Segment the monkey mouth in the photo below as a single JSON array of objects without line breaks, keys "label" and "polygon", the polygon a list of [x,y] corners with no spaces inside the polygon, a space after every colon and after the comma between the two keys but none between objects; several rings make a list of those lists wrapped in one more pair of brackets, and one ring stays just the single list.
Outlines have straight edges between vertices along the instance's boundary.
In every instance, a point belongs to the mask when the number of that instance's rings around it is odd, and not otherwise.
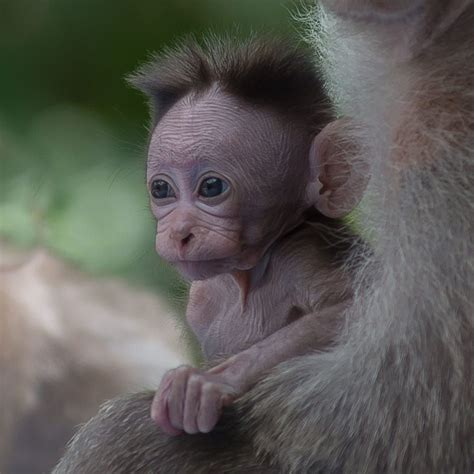
[{"label": "monkey mouth", "polygon": [[177,260],[173,264],[184,278],[191,281],[200,280],[205,280],[216,276],[220,274],[230,273],[235,266],[227,259],[211,259],[207,260]]},{"label": "monkey mouth", "polygon": [[238,243],[231,245],[224,246],[220,249],[212,248],[212,243],[208,245],[202,245],[197,248],[186,248],[186,246],[181,246],[175,250],[174,255],[171,255],[172,258],[168,260],[172,263],[179,264],[185,264],[189,263],[200,264],[198,263],[207,264],[211,264],[223,261],[223,260],[230,261],[235,261],[242,255],[242,245]]},{"label": "monkey mouth", "polygon": [[242,252],[238,251],[231,252],[220,254],[216,256],[208,254],[198,255],[186,252],[179,252],[177,257],[173,259],[168,261],[173,264],[213,264],[224,261],[231,261],[236,260]]},{"label": "monkey mouth", "polygon": [[256,266],[268,249],[252,249],[247,247],[224,257],[215,258],[204,256],[200,256],[200,258],[178,258],[172,261],[168,260],[179,272],[184,278],[191,281],[208,279],[222,274],[226,274],[251,270]]}]

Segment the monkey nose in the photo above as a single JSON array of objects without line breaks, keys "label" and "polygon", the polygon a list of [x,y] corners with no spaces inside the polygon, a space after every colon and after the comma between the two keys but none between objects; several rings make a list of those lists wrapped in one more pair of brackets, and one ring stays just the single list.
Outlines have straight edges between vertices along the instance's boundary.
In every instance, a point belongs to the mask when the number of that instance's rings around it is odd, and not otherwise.
[{"label": "monkey nose", "polygon": [[190,249],[189,244],[194,237],[194,233],[189,232],[185,235],[179,239],[177,239],[178,253],[179,257],[183,259],[186,258],[187,255]]},{"label": "monkey nose", "polygon": [[171,234],[171,238],[176,242],[180,244],[178,245],[182,248],[186,247],[189,243],[194,237],[194,235],[190,230],[186,229],[175,229]]},{"label": "monkey nose", "polygon": [[190,232],[185,237],[181,238],[181,242],[180,242],[182,247],[188,246],[186,245],[194,238],[194,234]]}]

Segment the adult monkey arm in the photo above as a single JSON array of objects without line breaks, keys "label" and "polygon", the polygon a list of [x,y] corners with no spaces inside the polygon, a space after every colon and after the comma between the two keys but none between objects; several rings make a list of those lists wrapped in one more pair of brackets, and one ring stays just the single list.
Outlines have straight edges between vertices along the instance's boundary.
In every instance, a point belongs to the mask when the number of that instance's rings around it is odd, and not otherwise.
[{"label": "adult monkey arm", "polygon": [[237,418],[231,409],[223,415],[218,426],[210,433],[172,437],[163,433],[150,416],[150,407],[155,392],[150,391],[119,398],[111,401],[104,405],[100,412],[83,427],[69,445],[67,452],[54,472],[68,474],[101,474],[105,473],[118,474],[142,473],[165,474],[175,473],[183,474],[236,473],[267,474],[281,472],[256,457],[252,446],[238,428]]},{"label": "adult monkey arm", "polygon": [[[247,439],[237,428],[219,433],[227,440],[232,433],[234,444],[212,445],[212,437],[175,438],[172,442],[149,431],[150,422],[136,415],[148,412],[150,401],[139,396],[110,404],[74,441],[58,472],[170,472],[169,455],[187,460],[180,472],[258,472],[265,472],[267,465],[257,468],[250,442],[281,466],[280,472],[467,472],[472,469],[473,403],[472,372],[474,323],[472,301],[474,279],[472,261],[474,225],[472,221],[474,132],[474,49],[471,42],[474,25],[474,2],[419,1],[419,9],[411,12],[406,2],[389,2],[396,14],[384,11],[384,2],[359,1],[325,2],[338,8],[339,17],[324,11],[319,18],[325,29],[329,82],[342,115],[359,118],[362,137],[371,156],[370,200],[365,208],[363,225],[376,231],[374,263],[368,260],[360,277],[360,287],[371,289],[355,306],[345,343],[330,353],[304,357],[280,367],[239,404],[244,421],[252,420]],[[357,16],[362,6],[366,14]]]},{"label": "adult monkey arm", "polygon": [[[347,342],[331,353],[305,357],[284,365],[255,390],[249,404],[258,446],[275,455],[297,472],[404,472],[471,472],[473,460],[473,336],[473,235],[472,204],[474,200],[474,57],[473,52],[474,2],[448,2],[424,1],[417,11],[404,10],[404,2],[390,2],[390,8],[401,6],[396,16],[380,10],[389,2],[326,2],[327,7],[336,6],[341,18],[324,12],[321,20],[328,38],[322,48],[327,57],[329,80],[342,113],[358,118],[370,156],[372,177],[367,194],[372,197],[363,216],[365,226],[376,230],[374,267],[363,268],[359,284],[372,288],[367,297],[358,301],[349,320],[355,321],[347,333]],[[377,280],[366,282],[372,270]],[[298,392],[293,385],[286,380],[298,380]],[[347,39],[335,44],[334,37]],[[361,7],[367,11],[360,19]]]}]

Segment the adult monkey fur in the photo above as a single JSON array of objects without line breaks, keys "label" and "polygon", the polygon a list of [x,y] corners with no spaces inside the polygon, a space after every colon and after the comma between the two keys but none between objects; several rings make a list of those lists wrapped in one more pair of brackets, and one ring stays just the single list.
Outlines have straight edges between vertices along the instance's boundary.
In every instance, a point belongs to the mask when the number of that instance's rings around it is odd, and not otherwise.
[{"label": "adult monkey fur", "polygon": [[351,321],[339,346],[329,353],[301,357],[283,364],[239,402],[238,416],[228,418],[216,433],[167,439],[159,435],[147,418],[152,394],[141,394],[116,400],[108,404],[76,437],[56,472],[211,472],[438,473],[465,473],[473,470],[473,351],[474,328],[472,299],[474,279],[472,260],[474,229],[471,206],[474,201],[474,52],[472,32],[474,28],[474,1],[422,1],[328,0],[312,17],[317,45],[325,57],[326,72],[333,99],[341,114],[358,119],[358,134],[370,159],[371,179],[362,216],[363,227],[374,230],[374,255],[361,266],[359,294],[347,320]]},{"label": "adult monkey fur", "polygon": [[177,267],[184,277],[192,281],[186,315],[208,361],[207,369],[181,366],[168,372],[163,378],[152,405],[152,416],[166,433],[172,435],[212,431],[223,408],[241,396],[270,369],[285,360],[329,347],[343,324],[342,314],[352,300],[351,271],[346,265],[350,254],[361,245],[337,218],[351,211],[361,198],[367,181],[363,168],[339,156],[337,135],[344,131],[348,121],[329,122],[328,104],[319,73],[307,52],[283,41],[253,38],[237,49],[233,43],[213,39],[204,50],[192,40],[156,59],[137,73],[132,82],[151,97],[155,117],[148,155],[147,176],[152,213],[157,220],[156,247],[159,254]]}]

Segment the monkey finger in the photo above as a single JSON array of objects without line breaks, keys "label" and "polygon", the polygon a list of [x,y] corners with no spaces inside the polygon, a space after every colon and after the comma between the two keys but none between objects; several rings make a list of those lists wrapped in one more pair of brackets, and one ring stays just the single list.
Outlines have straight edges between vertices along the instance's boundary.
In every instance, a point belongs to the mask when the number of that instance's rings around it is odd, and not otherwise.
[{"label": "monkey finger", "polygon": [[173,370],[168,370],[163,376],[156,391],[156,393],[154,399],[158,401],[159,397],[159,394],[163,393],[168,390],[171,385],[173,381],[174,376],[177,369],[171,369]]},{"label": "monkey finger", "polygon": [[157,423],[164,432],[169,435],[174,436],[182,434],[182,430],[176,429],[171,423],[169,417],[168,408],[169,386],[165,390],[156,393],[154,398],[152,402],[151,412],[151,416],[153,420]]},{"label": "monkey finger", "polygon": [[168,391],[173,379],[174,369],[165,373],[161,380],[158,388],[154,396],[151,406],[150,414],[152,419],[159,424],[158,417],[163,411],[161,406],[164,402],[166,405],[167,393]]},{"label": "monkey finger", "polygon": [[221,414],[222,408],[222,394],[213,383],[207,383],[202,386],[199,410],[197,420],[198,430],[203,433],[208,433],[214,428]]},{"label": "monkey finger", "polygon": [[169,419],[174,428],[181,430],[183,429],[183,417],[187,383],[190,376],[193,373],[194,369],[184,366],[176,369],[168,397],[168,409]]},{"label": "monkey finger", "polygon": [[197,423],[197,418],[199,411],[200,401],[202,386],[202,379],[196,374],[190,376],[188,381],[184,406],[183,425],[184,431],[189,434],[194,434],[200,432]]}]

